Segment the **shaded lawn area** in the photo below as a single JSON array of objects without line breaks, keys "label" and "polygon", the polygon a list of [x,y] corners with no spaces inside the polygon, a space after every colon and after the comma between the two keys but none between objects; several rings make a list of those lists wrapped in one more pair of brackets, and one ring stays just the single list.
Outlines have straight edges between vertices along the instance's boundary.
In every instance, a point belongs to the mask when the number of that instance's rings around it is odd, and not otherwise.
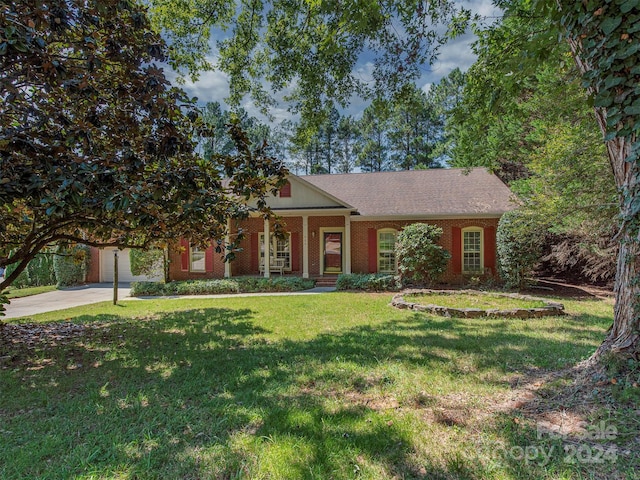
[{"label": "shaded lawn area", "polygon": [[[314,296],[129,301],[115,307],[106,303],[41,315],[25,320],[31,322],[73,321],[86,327],[50,342],[35,342],[29,347],[0,340],[1,354],[13,357],[0,368],[0,478],[145,478],[285,478],[289,479],[396,478],[581,478],[590,471],[607,479],[633,471],[628,457],[596,466],[565,462],[562,440],[536,437],[536,425],[517,412],[512,401],[515,386],[547,371],[568,367],[592,354],[611,322],[611,303],[596,300],[563,302],[571,316],[524,320],[484,319],[449,319],[389,308],[390,295],[334,293]],[[558,448],[549,460],[517,458],[530,445]],[[588,421],[599,421],[604,412]]]}]

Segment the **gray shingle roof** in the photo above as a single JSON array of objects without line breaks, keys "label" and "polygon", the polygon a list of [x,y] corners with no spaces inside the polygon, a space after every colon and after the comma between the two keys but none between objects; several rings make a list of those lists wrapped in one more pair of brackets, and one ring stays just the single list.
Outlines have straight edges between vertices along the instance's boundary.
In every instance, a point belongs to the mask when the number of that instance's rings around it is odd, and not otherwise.
[{"label": "gray shingle roof", "polygon": [[511,191],[500,179],[483,168],[468,169],[438,169],[407,171],[302,176],[301,178],[357,209],[359,214],[365,216],[432,216],[436,217],[477,215],[498,216],[516,207]]}]

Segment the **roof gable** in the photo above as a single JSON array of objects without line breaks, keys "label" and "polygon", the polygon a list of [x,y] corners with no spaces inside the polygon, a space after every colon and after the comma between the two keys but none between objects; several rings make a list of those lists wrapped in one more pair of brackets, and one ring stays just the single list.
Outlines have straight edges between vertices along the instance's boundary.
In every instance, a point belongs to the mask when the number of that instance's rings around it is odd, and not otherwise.
[{"label": "roof gable", "polygon": [[308,182],[303,178],[293,175],[289,175],[288,180],[291,186],[289,197],[282,197],[278,195],[268,197],[267,201],[270,207],[275,210],[323,209],[332,208],[341,208],[353,210],[350,204],[342,200],[337,198],[330,192],[325,191],[313,184]]}]

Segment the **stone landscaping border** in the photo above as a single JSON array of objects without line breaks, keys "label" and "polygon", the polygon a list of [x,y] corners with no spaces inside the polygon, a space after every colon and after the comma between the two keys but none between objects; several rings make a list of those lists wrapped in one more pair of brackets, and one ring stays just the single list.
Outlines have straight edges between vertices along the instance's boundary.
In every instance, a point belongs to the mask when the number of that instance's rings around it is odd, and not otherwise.
[{"label": "stone landscaping border", "polygon": [[[474,290],[447,290],[415,289],[407,290],[394,295],[390,305],[400,309],[409,309],[423,312],[427,312],[446,317],[476,318],[485,317],[530,318],[564,315],[564,305],[541,298],[513,293],[497,293],[493,292],[489,294],[485,292]],[[431,294],[452,295],[461,294],[501,296],[514,299],[532,301],[540,301],[544,303],[545,307],[533,308],[519,308],[503,310],[495,309],[453,308],[430,304],[424,305],[405,301],[404,296],[411,294]]]}]

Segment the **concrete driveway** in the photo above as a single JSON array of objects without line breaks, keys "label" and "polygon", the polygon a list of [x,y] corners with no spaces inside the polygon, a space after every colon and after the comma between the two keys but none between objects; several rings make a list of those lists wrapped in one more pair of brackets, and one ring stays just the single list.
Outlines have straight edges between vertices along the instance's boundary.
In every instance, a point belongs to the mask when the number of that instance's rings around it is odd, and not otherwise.
[{"label": "concrete driveway", "polygon": [[[82,286],[72,287],[21,298],[11,299],[11,303],[6,306],[5,316],[0,319],[13,318],[33,315],[46,312],[58,310],[101,302],[113,300],[113,283],[99,283]],[[120,283],[118,290],[118,299],[120,300],[130,296],[130,292],[129,283]]]}]

